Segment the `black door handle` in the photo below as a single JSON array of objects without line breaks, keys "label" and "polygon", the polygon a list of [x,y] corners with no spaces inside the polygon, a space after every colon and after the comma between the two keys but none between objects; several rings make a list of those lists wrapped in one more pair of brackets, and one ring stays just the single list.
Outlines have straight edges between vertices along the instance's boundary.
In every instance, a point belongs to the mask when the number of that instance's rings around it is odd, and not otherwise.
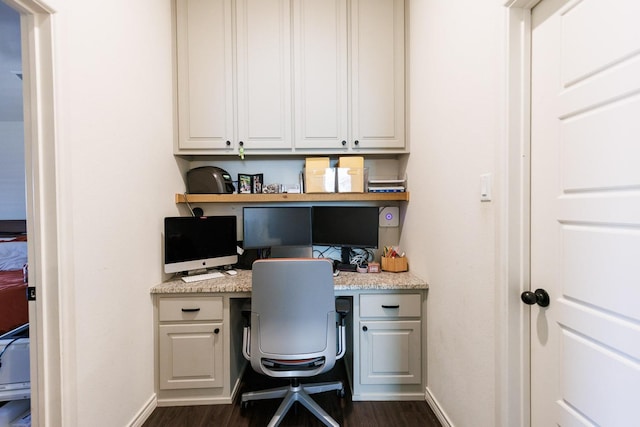
[{"label": "black door handle", "polygon": [[536,289],[535,292],[526,291],[521,294],[521,300],[526,304],[530,305],[537,304],[542,307],[547,307],[550,303],[550,299],[548,293],[543,289]]}]

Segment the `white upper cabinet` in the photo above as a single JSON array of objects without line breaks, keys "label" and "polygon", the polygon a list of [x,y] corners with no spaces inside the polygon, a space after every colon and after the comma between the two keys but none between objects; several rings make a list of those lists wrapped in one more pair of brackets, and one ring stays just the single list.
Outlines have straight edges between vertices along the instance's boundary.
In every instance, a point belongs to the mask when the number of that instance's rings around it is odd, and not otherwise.
[{"label": "white upper cabinet", "polygon": [[177,55],[179,139],[176,154],[237,154],[242,147],[248,153],[275,154],[298,153],[394,153],[407,151],[405,141],[404,0],[177,0]]},{"label": "white upper cabinet", "polygon": [[176,5],[178,108],[178,143],[176,151],[207,150],[232,150],[235,141],[233,104],[234,100],[232,37],[231,0],[177,0]]},{"label": "white upper cabinet", "polygon": [[260,149],[290,149],[292,144],[292,118],[291,45],[290,0],[236,0],[237,10],[236,32],[237,50],[237,114],[238,140],[247,150]]},{"label": "white upper cabinet", "polygon": [[404,0],[351,0],[350,20],[351,48],[350,54],[351,112],[350,130],[352,147],[362,149],[396,148],[401,149],[405,147],[405,73],[404,60],[405,31]]},{"label": "white upper cabinet", "polygon": [[405,146],[405,128],[404,5],[404,0],[296,0],[293,9],[294,43],[295,121],[295,149],[330,149],[335,152],[383,149],[403,150]]},{"label": "white upper cabinet", "polygon": [[290,7],[288,0],[177,0],[177,56],[179,136],[176,154],[234,154],[240,149],[290,149],[292,141]]},{"label": "white upper cabinet", "polygon": [[298,0],[294,2],[293,13],[294,41],[295,117],[295,149],[311,148],[338,149],[347,149],[348,131],[348,63],[347,0]]}]

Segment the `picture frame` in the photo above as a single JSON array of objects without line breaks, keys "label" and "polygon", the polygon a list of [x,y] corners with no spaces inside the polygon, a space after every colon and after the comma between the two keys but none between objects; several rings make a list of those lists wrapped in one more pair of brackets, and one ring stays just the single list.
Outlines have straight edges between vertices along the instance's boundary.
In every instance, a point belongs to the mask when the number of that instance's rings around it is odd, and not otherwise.
[{"label": "picture frame", "polygon": [[254,193],[258,194],[262,193],[263,185],[263,174],[262,173],[258,174],[252,175],[252,184],[251,189],[252,193]]},{"label": "picture frame", "polygon": [[258,174],[238,174],[238,194],[258,194],[262,193],[264,183],[263,178],[263,174],[262,173]]},{"label": "picture frame", "polygon": [[251,175],[245,174],[238,174],[238,193],[241,194],[248,194],[252,193],[252,184],[251,186],[252,180]]}]

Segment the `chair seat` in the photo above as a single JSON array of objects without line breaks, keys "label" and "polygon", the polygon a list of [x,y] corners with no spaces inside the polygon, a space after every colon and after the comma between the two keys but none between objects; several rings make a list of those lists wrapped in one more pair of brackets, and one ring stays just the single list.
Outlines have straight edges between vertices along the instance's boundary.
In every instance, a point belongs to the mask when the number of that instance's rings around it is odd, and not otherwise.
[{"label": "chair seat", "polygon": [[289,370],[293,369],[298,370],[313,370],[325,364],[325,356],[305,359],[297,359],[293,360],[287,359],[272,359],[264,358],[261,360],[263,365],[268,368],[274,370]]}]

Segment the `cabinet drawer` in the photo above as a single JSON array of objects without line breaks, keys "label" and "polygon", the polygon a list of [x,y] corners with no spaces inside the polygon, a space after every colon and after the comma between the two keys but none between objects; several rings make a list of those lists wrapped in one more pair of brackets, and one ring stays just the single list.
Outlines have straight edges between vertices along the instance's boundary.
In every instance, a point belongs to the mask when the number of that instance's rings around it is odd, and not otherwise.
[{"label": "cabinet drawer", "polygon": [[360,317],[382,317],[386,318],[397,317],[421,317],[421,294],[364,294],[360,296]]},{"label": "cabinet drawer", "polygon": [[159,301],[159,321],[192,321],[219,320],[223,320],[223,297],[162,297]]}]

